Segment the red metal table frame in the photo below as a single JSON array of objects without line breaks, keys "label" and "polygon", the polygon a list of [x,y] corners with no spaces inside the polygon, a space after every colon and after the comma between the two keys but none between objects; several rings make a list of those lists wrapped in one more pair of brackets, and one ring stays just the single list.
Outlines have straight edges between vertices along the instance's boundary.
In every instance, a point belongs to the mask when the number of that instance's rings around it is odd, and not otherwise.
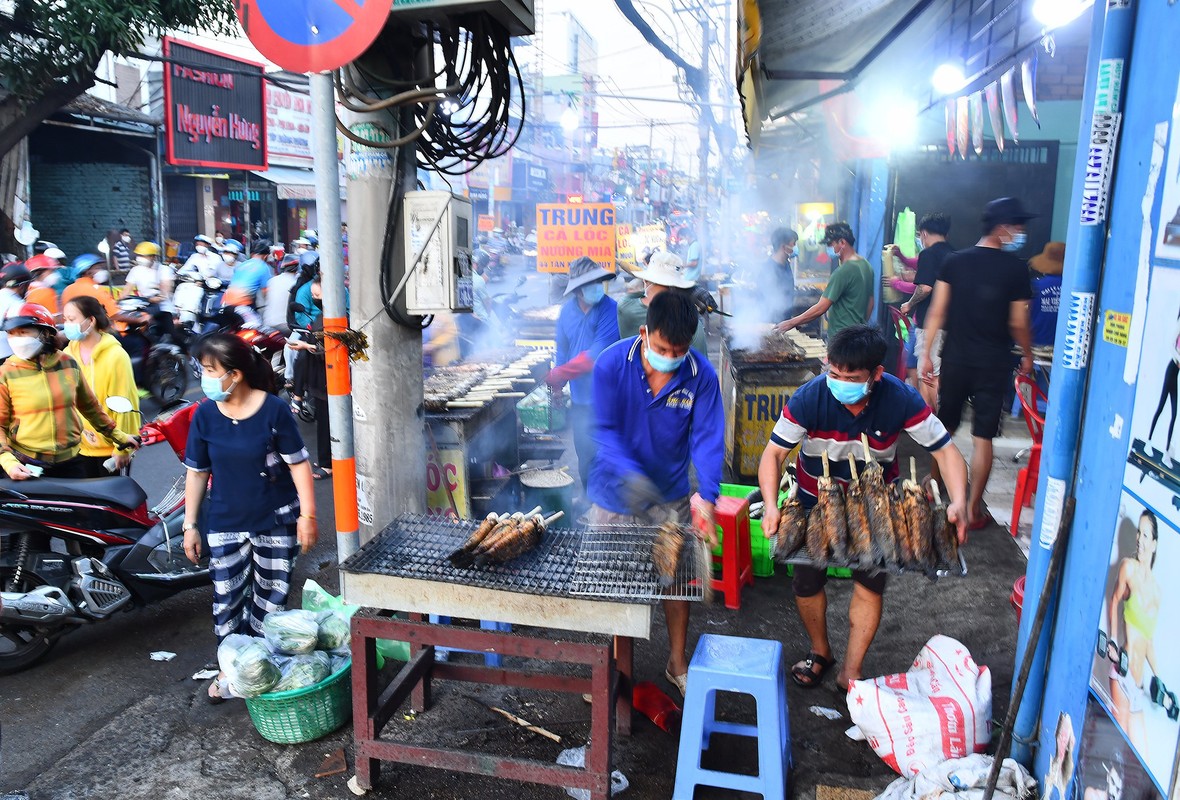
[{"label": "red metal table frame", "polygon": [[[519,632],[490,631],[422,622],[423,614],[408,614],[406,619],[395,618],[392,612],[368,608],[357,613],[352,620],[353,694],[356,779],[359,789],[371,789],[379,776],[380,761],[398,762],[549,785],[589,789],[592,800],[609,800],[610,790],[612,724],[620,734],[630,734],[633,639],[622,636],[595,636],[596,642],[577,641]],[[415,713],[425,711],[431,703],[431,681],[439,679],[581,694],[589,693],[598,701],[591,704],[591,728],[584,770],[533,760],[401,743],[381,738],[381,730],[408,698]],[[470,664],[435,662],[435,646],[520,657],[546,662],[589,665],[592,673],[589,678],[525,669],[494,668]],[[376,639],[409,642],[411,658],[384,691],[377,691]]]}]

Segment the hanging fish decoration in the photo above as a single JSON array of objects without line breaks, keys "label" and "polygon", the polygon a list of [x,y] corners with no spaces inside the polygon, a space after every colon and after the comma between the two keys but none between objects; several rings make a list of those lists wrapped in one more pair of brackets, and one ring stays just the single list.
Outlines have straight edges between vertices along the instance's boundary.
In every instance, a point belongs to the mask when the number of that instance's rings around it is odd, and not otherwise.
[{"label": "hanging fish decoration", "polygon": [[1022,91],[1031,115],[1038,128],[1041,128],[1036,102],[1036,80],[1038,57],[1035,50],[1024,59],[1021,65]]},{"label": "hanging fish decoration", "polygon": [[969,138],[969,102],[967,96],[961,96],[956,99],[957,108],[956,111],[956,144],[959,155],[961,159],[965,159],[967,153]]},{"label": "hanging fish decoration", "polygon": [[1000,87],[1002,107],[1005,121],[1014,141],[1018,144],[1019,138],[1017,124],[1017,107],[1015,102],[1013,81],[1016,67],[1012,67],[1000,77]]},{"label": "hanging fish decoration", "polygon": [[983,100],[982,95],[978,90],[970,95],[971,134],[972,140],[972,145],[976,155],[982,155],[984,138],[983,119]]},{"label": "hanging fish decoration", "polygon": [[948,150],[948,155],[953,157],[955,153],[955,102],[953,98],[947,98],[945,108],[946,138]]},{"label": "hanging fish decoration", "polygon": [[1003,153],[1005,139],[999,107],[998,89],[996,83],[992,82],[985,87],[984,92],[991,128],[999,151]]}]

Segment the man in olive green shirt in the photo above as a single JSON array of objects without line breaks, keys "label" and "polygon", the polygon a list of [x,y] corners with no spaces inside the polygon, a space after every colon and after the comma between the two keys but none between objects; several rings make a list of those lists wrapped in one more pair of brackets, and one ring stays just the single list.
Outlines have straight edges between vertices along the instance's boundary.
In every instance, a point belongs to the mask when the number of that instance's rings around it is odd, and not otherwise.
[{"label": "man in olive green shirt", "polygon": [[[629,285],[626,297],[618,302],[618,321],[621,339],[639,335],[639,327],[646,324],[647,305],[651,298],[660,292],[668,290],[684,293],[690,297],[696,282],[687,276],[687,270],[682,259],[674,253],[658,251],[649,256],[644,269],[635,271],[632,284],[639,283],[640,287],[634,290]],[[708,358],[705,320],[701,318],[692,339],[690,346]]]},{"label": "man in olive green shirt", "polygon": [[831,259],[839,259],[839,264],[833,272],[822,296],[814,305],[800,314],[777,325],[776,330],[787,331],[817,319],[827,313],[827,334],[829,339],[844,328],[868,322],[872,314],[874,299],[874,277],[872,267],[854,248],[855,238],[848,223],[840,222],[827,226],[824,241]]}]

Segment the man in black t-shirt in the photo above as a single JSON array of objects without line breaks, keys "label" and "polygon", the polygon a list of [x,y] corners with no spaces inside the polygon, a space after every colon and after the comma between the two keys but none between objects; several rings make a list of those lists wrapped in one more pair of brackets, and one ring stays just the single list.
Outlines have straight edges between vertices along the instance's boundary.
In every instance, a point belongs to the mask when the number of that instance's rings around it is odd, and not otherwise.
[{"label": "man in black t-shirt", "polygon": [[944,261],[953,251],[946,239],[952,220],[940,211],[924,215],[918,223],[918,238],[922,249],[917,258],[916,274],[914,279],[915,289],[911,298],[900,306],[901,313],[913,314],[916,328],[914,352],[919,365],[928,349],[933,363],[933,382],[919,381],[918,388],[924,400],[935,410],[938,406],[938,379],[941,369],[941,353],[944,336],[942,331],[932,345],[927,339],[923,327],[933,289]]},{"label": "man in black t-shirt", "polygon": [[[1013,361],[1012,348],[1014,339],[1024,353],[1020,366],[1021,374],[1030,374],[1032,367],[1029,303],[1031,293],[1026,263],[1015,255],[1026,242],[1025,223],[1036,215],[1026,212],[1018,198],[1004,197],[988,203],[983,214],[983,235],[974,247],[952,253],[943,263],[925,321],[925,340],[932,343],[945,326],[946,336],[942,354],[938,415],[951,434],[958,428],[964,403],[970,398],[973,409],[971,479],[968,507],[969,530],[978,530],[993,522],[981,503],[992,465],[992,439],[997,435],[1003,400],[1011,381]],[[918,366],[923,382],[934,382],[934,370],[930,352],[924,354]]]}]

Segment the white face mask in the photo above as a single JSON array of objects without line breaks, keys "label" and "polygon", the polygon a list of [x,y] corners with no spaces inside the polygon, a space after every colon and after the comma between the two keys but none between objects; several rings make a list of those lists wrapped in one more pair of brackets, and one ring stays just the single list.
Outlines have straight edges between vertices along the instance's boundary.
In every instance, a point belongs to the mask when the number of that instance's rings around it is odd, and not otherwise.
[{"label": "white face mask", "polygon": [[144,267],[150,267],[154,261],[148,257],[141,256],[136,259],[138,265]]},{"label": "white face mask", "polygon": [[225,263],[229,264],[233,264],[235,260],[235,254],[231,253],[223,253],[222,256]]},{"label": "white face mask", "polygon": [[129,235],[123,235],[121,238],[124,243],[129,243],[131,240],[131,236]]},{"label": "white face mask", "polygon": [[104,269],[95,272],[93,276],[93,281],[97,284],[106,284],[109,279],[109,272]]},{"label": "white face mask", "polygon": [[36,357],[41,351],[43,347],[42,341],[38,337],[20,336],[11,336],[7,339],[13,352],[16,356],[26,360],[30,360]]},{"label": "white face mask", "polygon": [[195,248],[196,253],[200,254],[204,254],[208,252],[207,246],[203,245],[197,245]]},{"label": "white face mask", "polygon": [[303,247],[296,247],[294,252],[296,253],[294,254],[300,255],[307,252],[307,248]]}]

